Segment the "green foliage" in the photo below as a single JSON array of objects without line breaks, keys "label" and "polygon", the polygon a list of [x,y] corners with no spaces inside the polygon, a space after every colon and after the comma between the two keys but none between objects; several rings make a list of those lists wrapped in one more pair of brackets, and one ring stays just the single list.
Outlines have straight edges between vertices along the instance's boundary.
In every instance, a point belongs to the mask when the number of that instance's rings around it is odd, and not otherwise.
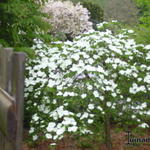
[{"label": "green foliage", "polygon": [[33,39],[37,38],[46,41],[50,40],[50,36],[46,33],[50,26],[49,24],[44,21],[42,17],[46,15],[40,11],[40,5],[38,1],[30,0],[8,0],[4,3],[0,2],[0,42],[3,46],[18,47],[22,51],[27,51],[27,48],[32,46],[33,44]]},{"label": "green foliage", "polygon": [[139,16],[144,16],[142,15],[147,16],[148,16],[148,15],[150,12],[149,13],[150,7],[150,5],[149,0],[143,0],[145,1],[141,0],[135,0],[136,3],[139,10]]},{"label": "green foliage", "polygon": [[98,5],[90,1],[85,1],[81,2],[82,5],[89,10],[91,18],[91,21],[95,24],[96,24],[103,21],[104,17],[104,13],[102,8]]},{"label": "green foliage", "polygon": [[135,31],[136,29],[137,36],[135,38],[138,43],[146,44],[150,44],[150,28],[143,26],[145,25],[140,24],[136,27]]},{"label": "green foliage", "polygon": [[149,37],[150,33],[150,4],[149,0],[135,0],[136,3],[139,10],[139,24],[136,30],[137,30],[138,35],[136,39],[137,39],[138,42],[145,44],[150,44],[150,35]]},{"label": "green foliage", "polygon": [[149,0],[143,0],[145,1],[141,0],[135,0],[138,8],[139,10],[139,23],[143,25],[142,26],[148,27],[149,29],[150,21],[150,4]]}]

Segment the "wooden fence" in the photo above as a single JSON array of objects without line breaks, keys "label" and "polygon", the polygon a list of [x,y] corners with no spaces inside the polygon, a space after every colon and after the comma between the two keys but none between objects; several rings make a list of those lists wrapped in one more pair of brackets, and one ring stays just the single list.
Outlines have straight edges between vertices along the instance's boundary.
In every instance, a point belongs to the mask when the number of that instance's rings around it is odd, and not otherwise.
[{"label": "wooden fence", "polygon": [[25,54],[20,52],[13,52],[13,49],[9,48],[4,48],[0,47],[0,150],[21,150],[22,139],[23,119],[23,109],[24,99],[23,101],[24,95],[23,97],[24,89],[24,81],[25,61]]}]

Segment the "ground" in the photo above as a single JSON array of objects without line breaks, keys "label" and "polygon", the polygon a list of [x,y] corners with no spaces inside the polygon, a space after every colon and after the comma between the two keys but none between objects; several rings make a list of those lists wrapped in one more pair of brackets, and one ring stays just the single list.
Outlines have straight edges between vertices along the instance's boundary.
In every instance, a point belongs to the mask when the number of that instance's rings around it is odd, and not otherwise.
[{"label": "ground", "polygon": [[[100,143],[96,144],[92,143],[91,146],[81,145],[79,147],[79,143],[72,138],[71,137],[67,137],[60,141],[55,149],[52,149],[48,148],[50,141],[47,141],[39,143],[36,147],[32,148],[30,148],[25,142],[23,145],[23,150],[107,150],[105,144]],[[150,145],[146,144],[136,145],[132,146],[126,145],[127,139],[126,133],[124,132],[120,132],[118,133],[114,133],[112,134],[113,144],[113,150],[150,150]],[[150,131],[147,131],[146,135],[144,135],[144,137],[150,137]],[[141,137],[142,139],[143,137],[143,136]],[[89,144],[88,142],[87,144]]]}]

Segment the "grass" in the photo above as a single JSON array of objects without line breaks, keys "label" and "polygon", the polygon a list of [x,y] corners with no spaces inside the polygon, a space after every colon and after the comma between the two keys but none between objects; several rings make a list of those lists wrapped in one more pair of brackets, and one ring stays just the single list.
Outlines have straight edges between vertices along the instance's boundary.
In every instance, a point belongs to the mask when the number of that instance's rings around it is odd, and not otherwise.
[{"label": "grass", "polygon": [[[137,18],[138,10],[135,5],[133,1],[134,0],[87,0],[90,1],[98,5],[100,5],[100,6],[104,11],[104,17],[106,21],[108,21],[112,19],[129,24],[133,24],[137,23],[138,17]],[[83,0],[71,0],[71,1],[76,3],[81,1],[85,1]]]}]

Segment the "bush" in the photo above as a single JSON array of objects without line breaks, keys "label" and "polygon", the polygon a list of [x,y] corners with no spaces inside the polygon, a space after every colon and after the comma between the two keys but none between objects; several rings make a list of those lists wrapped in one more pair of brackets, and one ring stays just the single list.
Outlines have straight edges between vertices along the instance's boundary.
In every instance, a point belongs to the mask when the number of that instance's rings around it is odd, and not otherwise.
[{"label": "bush", "polygon": [[139,10],[139,14],[140,18],[142,16],[149,16],[149,15],[150,11],[149,13],[150,7],[150,5],[149,0],[143,0],[145,1],[141,0],[135,0],[137,7]]},{"label": "bush", "polygon": [[150,33],[150,4],[149,0],[135,0],[136,3],[139,10],[139,23],[136,30],[137,30],[138,34],[137,38],[136,38],[138,42],[146,44],[150,44],[150,35],[149,37]]},{"label": "bush", "polygon": [[61,38],[62,39],[71,39],[76,36],[84,32],[92,29],[92,24],[89,20],[89,11],[85,8],[82,7],[79,3],[75,5],[71,2],[69,1],[65,1],[63,2],[59,1],[53,2],[49,1],[48,4],[47,2],[43,8],[43,11],[48,14],[51,18],[46,20],[54,27],[51,30],[50,28],[50,33],[51,33],[57,37]]},{"label": "bush", "polygon": [[[27,112],[33,115],[30,124],[31,127],[29,131],[33,141],[37,141],[39,139],[51,139],[55,141],[61,139],[65,134],[84,135],[88,135],[92,134],[95,136],[102,136],[101,132],[105,130],[105,140],[110,141],[110,120],[111,118],[117,122],[121,122],[126,125],[135,124],[139,125],[142,127],[150,127],[142,119],[143,116],[148,116],[150,112],[148,108],[149,104],[149,100],[147,98],[150,94],[150,72],[149,74],[150,66],[150,45],[145,46],[136,44],[134,40],[130,39],[128,35],[133,33],[133,31],[124,29],[121,34],[115,34],[114,36],[110,30],[106,29],[105,31],[93,31],[87,32],[75,38],[72,42],[68,41],[64,42],[56,42],[50,47],[38,40],[35,42],[37,43],[34,47],[37,57],[35,60],[30,61],[27,68],[29,72],[29,76],[26,80],[26,97],[28,100],[26,104]],[[102,26],[108,24],[105,22],[98,25],[99,30],[104,27]],[[103,128],[108,129],[107,131]]]},{"label": "bush", "polygon": [[104,13],[102,8],[98,5],[90,1],[82,1],[81,3],[83,6],[84,7],[88,9],[90,13],[90,19],[94,24],[96,27],[96,23],[97,24],[103,21],[104,19]]}]

